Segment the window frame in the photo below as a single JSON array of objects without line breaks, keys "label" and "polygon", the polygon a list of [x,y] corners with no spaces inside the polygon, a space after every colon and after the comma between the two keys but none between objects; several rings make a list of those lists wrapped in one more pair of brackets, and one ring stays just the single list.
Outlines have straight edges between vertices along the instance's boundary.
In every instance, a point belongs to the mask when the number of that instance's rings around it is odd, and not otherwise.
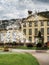
[{"label": "window frame", "polygon": [[32,38],[33,37],[29,36],[29,41],[32,42]]},{"label": "window frame", "polygon": [[38,21],[34,21],[34,26],[37,27],[38,25]]},{"label": "window frame", "polygon": [[32,29],[29,29],[29,35],[32,35]]},{"label": "window frame", "polygon": [[38,28],[35,28],[35,36],[39,35],[38,34]]},{"label": "window frame", "polygon": [[[26,29],[23,29],[23,32],[26,36]],[[25,30],[25,31],[24,32],[24,30]]]},{"label": "window frame", "polygon": [[49,35],[49,29],[48,31],[49,28],[47,28],[47,35]]},{"label": "window frame", "polygon": [[41,34],[44,35],[44,28],[41,28]]},{"label": "window frame", "polygon": [[47,26],[49,26],[49,21],[47,21]]},{"label": "window frame", "polygon": [[29,27],[32,27],[32,21],[29,21]]}]

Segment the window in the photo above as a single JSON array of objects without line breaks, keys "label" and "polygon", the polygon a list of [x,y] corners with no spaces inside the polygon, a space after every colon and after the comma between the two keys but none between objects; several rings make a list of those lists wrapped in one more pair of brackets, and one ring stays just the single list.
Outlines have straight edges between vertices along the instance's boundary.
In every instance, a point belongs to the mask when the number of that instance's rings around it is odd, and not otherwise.
[{"label": "window", "polygon": [[26,27],[26,23],[25,24],[24,22],[23,27]]},{"label": "window", "polygon": [[36,27],[35,31],[35,35],[38,35],[38,29]]},{"label": "window", "polygon": [[47,21],[47,26],[49,26],[49,21]]},{"label": "window", "polygon": [[2,27],[2,25],[0,25],[0,30]]},{"label": "window", "polygon": [[32,29],[29,29],[29,35],[32,35]]},{"label": "window", "polygon": [[44,28],[41,28],[41,34],[44,35]]},{"label": "window", "polygon": [[47,38],[47,41],[49,41],[49,35]]},{"label": "window", "polygon": [[29,25],[29,27],[32,27],[32,22],[30,20]]},{"label": "window", "polygon": [[47,34],[49,34],[49,28],[47,28]]},{"label": "window", "polygon": [[26,29],[23,30],[23,31],[26,36]]},{"label": "window", "polygon": [[36,20],[34,23],[35,26],[38,26],[38,22]]},{"label": "window", "polygon": [[32,37],[29,37],[29,41],[31,42],[32,41]]},{"label": "window", "polygon": [[41,22],[41,26],[44,26],[44,22],[42,20]]},{"label": "window", "polygon": [[0,21],[0,24],[2,24],[2,21]]}]

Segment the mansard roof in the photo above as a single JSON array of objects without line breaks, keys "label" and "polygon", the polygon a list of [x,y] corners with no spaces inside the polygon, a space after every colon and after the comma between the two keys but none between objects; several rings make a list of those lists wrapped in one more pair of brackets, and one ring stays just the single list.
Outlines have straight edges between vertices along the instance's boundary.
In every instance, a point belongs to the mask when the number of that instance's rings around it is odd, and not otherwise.
[{"label": "mansard roof", "polygon": [[45,11],[41,12],[37,13],[37,14],[47,18],[49,18],[49,11]]}]

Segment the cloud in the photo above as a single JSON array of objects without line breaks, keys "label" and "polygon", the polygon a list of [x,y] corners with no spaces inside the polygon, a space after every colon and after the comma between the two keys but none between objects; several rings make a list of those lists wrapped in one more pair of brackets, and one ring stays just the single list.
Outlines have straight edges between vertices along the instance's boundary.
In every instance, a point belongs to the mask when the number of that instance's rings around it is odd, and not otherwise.
[{"label": "cloud", "polygon": [[49,9],[49,3],[48,5],[49,1],[49,0],[0,0],[0,19],[5,19],[18,18],[22,18],[27,16],[27,11],[30,10],[35,11],[35,9],[38,10],[42,11],[41,10]]},{"label": "cloud", "polygon": [[30,0],[35,2],[33,3],[45,3],[49,4],[49,0]]},{"label": "cloud", "polygon": [[37,0],[37,1],[45,3],[49,3],[49,0]]}]

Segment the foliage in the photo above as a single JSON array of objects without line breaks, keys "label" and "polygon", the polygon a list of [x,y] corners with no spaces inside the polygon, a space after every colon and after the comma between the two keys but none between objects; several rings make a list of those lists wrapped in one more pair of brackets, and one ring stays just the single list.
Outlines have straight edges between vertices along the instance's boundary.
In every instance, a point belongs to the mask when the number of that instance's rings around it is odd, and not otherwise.
[{"label": "foliage", "polygon": [[41,38],[41,32],[39,30],[38,34],[38,38]]},{"label": "foliage", "polygon": [[39,43],[38,41],[37,47],[42,47],[44,41],[43,36],[42,37],[40,30],[38,33],[38,37]]},{"label": "foliage", "polygon": [[38,42],[37,47],[42,47],[42,45],[43,44],[39,43]]},{"label": "foliage", "polygon": [[33,44],[29,43],[28,42],[27,47],[33,47]]}]

